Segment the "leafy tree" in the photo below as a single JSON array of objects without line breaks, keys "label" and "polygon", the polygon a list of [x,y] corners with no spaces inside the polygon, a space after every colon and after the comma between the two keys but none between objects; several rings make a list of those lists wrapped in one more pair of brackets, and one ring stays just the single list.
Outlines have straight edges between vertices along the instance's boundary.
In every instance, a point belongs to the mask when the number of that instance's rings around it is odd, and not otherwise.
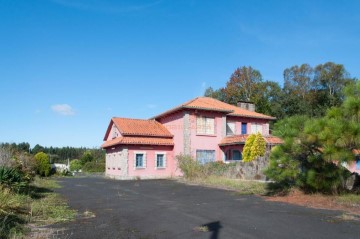
[{"label": "leafy tree", "polygon": [[83,165],[82,165],[80,160],[79,159],[75,159],[71,161],[70,162],[70,171],[77,171],[81,170]]},{"label": "leafy tree", "polygon": [[81,164],[84,165],[88,162],[90,162],[94,160],[94,158],[91,152],[90,151],[86,151],[80,159]]},{"label": "leafy tree", "polygon": [[250,134],[252,135],[249,135],[245,142],[245,144],[243,150],[242,157],[244,162],[249,162],[253,160],[251,153],[251,150],[255,140],[256,139],[256,135],[254,134]]},{"label": "leafy tree", "polygon": [[226,100],[225,89],[223,88],[217,89],[219,90],[215,90],[211,87],[208,87],[205,91],[204,96],[209,97],[220,100],[221,101],[225,102]]},{"label": "leafy tree", "polygon": [[237,68],[231,76],[229,80],[226,85],[225,92],[225,98],[226,102],[232,104],[236,105],[238,101],[256,101],[256,94],[259,90],[258,83],[262,83],[262,78],[261,74],[258,70],[254,69],[250,66],[249,67],[243,66],[244,67]]},{"label": "leafy tree", "polygon": [[37,153],[42,152],[44,151],[44,147],[38,144],[36,144],[32,150],[31,149],[32,154],[36,155]]},{"label": "leafy tree", "polygon": [[280,119],[284,117],[284,113],[283,109],[282,104],[281,104],[284,98],[284,96],[282,90],[280,86],[277,82],[269,81],[264,81],[266,82],[259,83],[259,88],[256,105],[256,111],[259,112],[269,115],[273,116]]},{"label": "leafy tree", "polygon": [[36,161],[37,165],[37,173],[42,176],[44,176],[46,177],[50,175],[51,171],[51,166],[48,155],[47,154],[43,152],[38,152],[34,157]]}]

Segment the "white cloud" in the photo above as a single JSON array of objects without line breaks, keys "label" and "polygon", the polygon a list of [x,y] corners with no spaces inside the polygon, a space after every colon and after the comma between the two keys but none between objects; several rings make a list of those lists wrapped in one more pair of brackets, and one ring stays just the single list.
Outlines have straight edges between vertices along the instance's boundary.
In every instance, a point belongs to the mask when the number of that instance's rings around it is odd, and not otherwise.
[{"label": "white cloud", "polygon": [[74,115],[75,113],[74,109],[69,105],[67,104],[55,104],[57,105],[52,105],[51,107],[52,111],[53,111],[61,115],[70,116],[70,115]]}]

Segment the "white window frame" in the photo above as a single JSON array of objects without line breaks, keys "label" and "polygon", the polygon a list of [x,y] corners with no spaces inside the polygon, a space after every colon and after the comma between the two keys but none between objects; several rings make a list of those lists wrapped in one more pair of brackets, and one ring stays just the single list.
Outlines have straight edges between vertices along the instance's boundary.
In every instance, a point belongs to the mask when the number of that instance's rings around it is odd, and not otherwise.
[{"label": "white window frame", "polygon": [[[226,135],[228,136],[235,135],[236,133],[236,122],[234,121],[227,121],[226,124]],[[230,133],[229,134],[228,128],[234,132]],[[229,124],[233,124],[233,128],[232,130]]]},{"label": "white window frame", "polygon": [[[155,164],[155,169],[162,169],[166,168],[166,160],[167,162],[166,152],[156,152],[155,155],[154,164],[155,162],[154,166]],[[163,165],[162,167],[158,167],[157,164],[157,156],[159,155],[163,155]]]},{"label": "white window frame", "polygon": [[[199,116],[197,116],[196,121],[196,134],[199,135],[215,135],[216,133],[216,128],[215,117]],[[214,121],[212,127],[207,127],[208,124],[210,124],[210,120]],[[213,132],[209,132],[212,128],[213,130]]]},{"label": "white window frame", "polygon": [[[134,154],[134,169],[142,169],[146,168],[146,152],[144,151],[135,151]],[[141,167],[137,167],[136,164],[136,157],[138,154],[142,154],[143,156],[143,166]]]},{"label": "white window frame", "polygon": [[255,134],[259,132],[261,133],[259,134],[263,134],[263,124],[255,123],[251,123],[251,134]]}]

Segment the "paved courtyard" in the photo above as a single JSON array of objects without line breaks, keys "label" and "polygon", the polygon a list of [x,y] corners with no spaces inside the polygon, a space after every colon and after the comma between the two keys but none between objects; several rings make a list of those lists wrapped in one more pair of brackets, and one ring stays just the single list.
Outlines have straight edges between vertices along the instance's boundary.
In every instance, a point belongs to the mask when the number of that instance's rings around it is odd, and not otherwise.
[{"label": "paved courtyard", "polygon": [[70,206],[79,211],[79,216],[75,222],[60,225],[56,227],[66,227],[63,238],[110,238],[208,238],[212,239],[221,238],[227,239],[236,238],[314,238],[318,239],[323,238],[360,238],[360,223],[356,221],[344,221],[343,212],[312,209],[281,203],[264,201],[261,197],[242,195],[234,192],[197,186],[191,186],[168,180],[128,181],[119,181],[95,177],[87,178],[65,178],[60,180],[61,189],[57,189],[69,202]]}]

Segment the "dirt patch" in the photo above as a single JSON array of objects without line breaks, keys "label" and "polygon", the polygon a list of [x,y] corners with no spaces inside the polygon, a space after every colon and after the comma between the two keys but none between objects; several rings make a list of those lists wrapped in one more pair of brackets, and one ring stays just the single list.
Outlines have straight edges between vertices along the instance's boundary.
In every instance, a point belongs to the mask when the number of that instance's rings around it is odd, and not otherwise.
[{"label": "dirt patch", "polygon": [[335,196],[329,196],[318,194],[304,194],[303,192],[296,190],[292,190],[288,195],[282,196],[264,196],[263,198],[268,201],[284,202],[286,203],[298,205],[312,208],[323,209],[334,210],[338,210],[346,212],[357,215],[360,215],[360,205],[346,205],[341,203],[337,201]]}]

